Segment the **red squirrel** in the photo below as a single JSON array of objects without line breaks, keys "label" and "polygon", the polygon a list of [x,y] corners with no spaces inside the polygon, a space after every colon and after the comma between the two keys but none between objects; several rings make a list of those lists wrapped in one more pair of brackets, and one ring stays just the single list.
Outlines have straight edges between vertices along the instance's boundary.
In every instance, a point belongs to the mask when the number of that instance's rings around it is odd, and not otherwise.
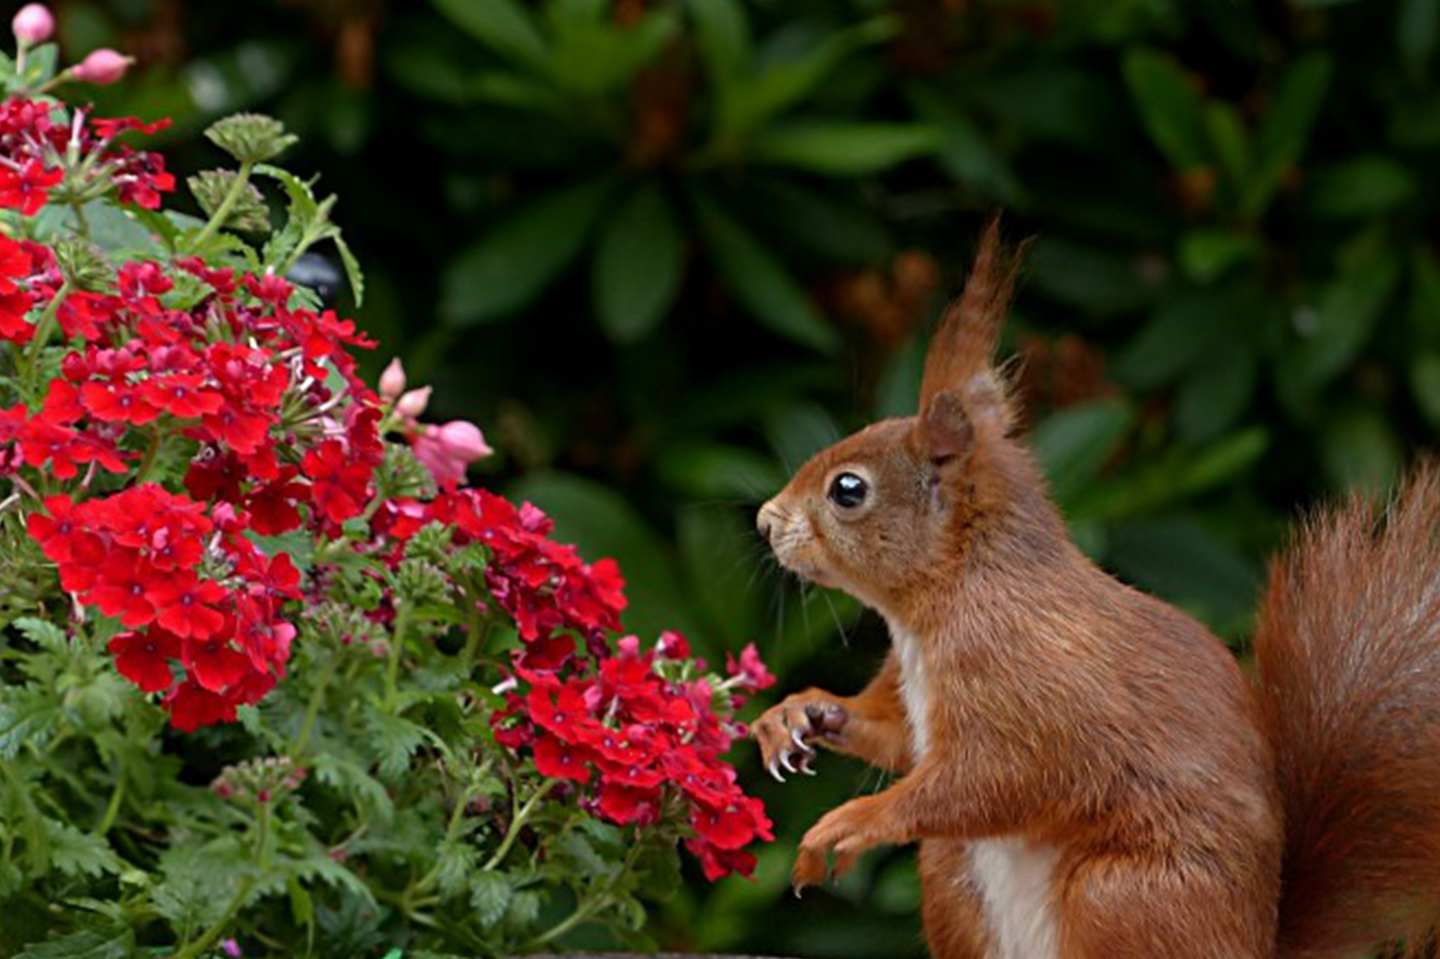
[{"label": "red squirrel", "polygon": [[1440,475],[1422,467],[1382,513],[1358,499],[1305,522],[1290,550],[1273,564],[1254,641],[1256,676],[1248,679],[1224,644],[1190,616],[1107,575],[1073,545],[1031,453],[1012,435],[1016,408],[992,359],[1020,260],[991,222],[961,296],[949,309],[929,347],[916,416],[879,422],[819,453],[759,512],[758,527],[783,567],[820,585],[844,590],[883,616],[893,648],[875,679],[856,696],[813,690],[791,695],[752,726],[770,772],[807,770],[818,745],[858,757],[899,777],[888,788],[833,808],[803,837],[792,873],[796,891],[825,880],[829,855],[837,876],[872,847],[919,842],[923,926],[935,959],[1346,959],[1388,942],[1424,943],[1440,905]]}]

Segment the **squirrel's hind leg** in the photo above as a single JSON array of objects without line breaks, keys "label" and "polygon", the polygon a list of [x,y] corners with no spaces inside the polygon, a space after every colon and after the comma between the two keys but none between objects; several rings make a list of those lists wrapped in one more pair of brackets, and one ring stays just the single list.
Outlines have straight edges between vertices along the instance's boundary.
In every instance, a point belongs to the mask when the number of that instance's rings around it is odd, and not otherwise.
[{"label": "squirrel's hind leg", "polygon": [[980,896],[968,879],[968,862],[967,843],[955,840],[926,840],[920,845],[919,864],[922,887],[922,914],[927,945],[933,959],[991,959]]}]

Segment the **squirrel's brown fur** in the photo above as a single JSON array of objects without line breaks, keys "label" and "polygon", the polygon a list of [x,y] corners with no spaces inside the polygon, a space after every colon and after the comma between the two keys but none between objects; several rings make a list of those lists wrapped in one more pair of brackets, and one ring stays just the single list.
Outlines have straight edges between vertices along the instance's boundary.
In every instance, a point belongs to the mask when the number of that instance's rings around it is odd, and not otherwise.
[{"label": "squirrel's brown fur", "polygon": [[772,773],[809,763],[817,742],[902,775],[890,788],[832,809],[802,840],[794,871],[796,889],[823,880],[831,852],[838,874],[870,847],[919,841],[925,930],[936,959],[1260,959],[1340,959],[1392,938],[1424,935],[1440,889],[1440,481],[1424,470],[1406,486],[1380,526],[1360,502],[1314,521],[1272,575],[1256,641],[1260,680],[1248,683],[1225,646],[1189,616],[1106,575],[1071,543],[1030,453],[1009,435],[1015,416],[992,356],[1018,263],[989,226],[965,291],[934,336],[916,417],[882,421],[816,455],[761,512],[759,526],[785,567],[824,585],[842,588],[885,616],[895,647],[877,677],[858,696],[842,697],[814,689],[790,697],[757,720],[753,730]]}]

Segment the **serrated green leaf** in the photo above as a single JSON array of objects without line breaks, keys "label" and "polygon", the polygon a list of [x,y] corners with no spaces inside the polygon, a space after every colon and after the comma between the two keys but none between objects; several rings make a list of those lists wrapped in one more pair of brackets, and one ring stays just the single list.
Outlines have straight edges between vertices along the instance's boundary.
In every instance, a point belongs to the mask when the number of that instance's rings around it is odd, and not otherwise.
[{"label": "serrated green leaf", "polygon": [[[497,871],[476,873],[470,877],[471,895],[471,905],[477,920],[484,929],[492,928],[503,918],[514,904],[515,892],[505,875]],[[517,924],[527,924],[534,919],[533,915],[528,917],[520,916]]]},{"label": "serrated green leaf", "polygon": [[30,687],[0,689],[0,759],[13,760],[23,746],[41,747],[47,742],[61,716],[60,702],[53,693]]},{"label": "serrated green leaf", "polygon": [[402,776],[408,768],[412,757],[422,744],[433,738],[433,734],[424,727],[403,717],[391,715],[371,708],[365,715],[365,724],[369,735],[367,744],[377,757],[381,776],[386,779],[395,780]]},{"label": "serrated green leaf", "polygon": [[839,337],[773,254],[739,224],[708,199],[696,195],[694,199],[699,226],[706,239],[718,270],[732,294],[764,325],[786,338],[824,352],[832,351],[839,345]]},{"label": "serrated green leaf", "polygon": [[943,141],[938,129],[917,124],[822,121],[810,121],[779,125],[765,131],[751,144],[751,156],[757,161],[793,167],[822,175],[846,177],[878,173],[902,162],[935,153]]},{"label": "serrated green leaf", "polygon": [[129,927],[109,926],[104,929],[84,929],[40,943],[33,944],[14,956],[13,959],[129,959],[134,955],[135,945],[133,932]]},{"label": "serrated green leaf", "polygon": [[471,886],[471,879],[477,874],[479,865],[479,853],[475,846],[462,840],[447,840],[440,845],[437,856],[437,866],[436,881],[438,890],[442,900],[447,901],[456,898]]},{"label": "serrated green leaf", "polygon": [[340,235],[336,235],[331,238],[341,259],[352,293],[357,308],[363,306],[365,290],[365,284],[363,271],[359,262],[344,239]]},{"label": "serrated green leaf", "polygon": [[459,253],[445,268],[441,281],[440,316],[449,324],[461,326],[500,319],[530,304],[581,253],[613,189],[613,180],[602,176],[544,195]]},{"label": "serrated green leaf", "polygon": [[603,329],[617,342],[630,342],[645,336],[661,321],[679,290],[683,267],[684,237],[670,201],[656,185],[647,183],[638,188],[615,212],[599,236],[592,275],[592,287],[597,314]]},{"label": "serrated green leaf", "polygon": [[53,652],[67,652],[70,647],[70,642],[65,632],[52,622],[31,617],[23,617],[12,623],[25,637],[43,649]]}]

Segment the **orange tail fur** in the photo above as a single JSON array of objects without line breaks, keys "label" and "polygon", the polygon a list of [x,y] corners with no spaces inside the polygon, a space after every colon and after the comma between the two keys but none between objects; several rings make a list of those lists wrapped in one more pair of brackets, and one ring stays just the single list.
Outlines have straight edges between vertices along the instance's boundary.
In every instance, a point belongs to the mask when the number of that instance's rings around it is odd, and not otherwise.
[{"label": "orange tail fur", "polygon": [[1359,955],[1387,940],[1423,941],[1435,922],[1440,901],[1440,474],[1431,466],[1418,471],[1382,513],[1358,498],[1307,523],[1293,548],[1272,569],[1255,641],[1260,706],[1275,752],[1286,825],[1279,950],[1280,959],[1334,959]]}]

